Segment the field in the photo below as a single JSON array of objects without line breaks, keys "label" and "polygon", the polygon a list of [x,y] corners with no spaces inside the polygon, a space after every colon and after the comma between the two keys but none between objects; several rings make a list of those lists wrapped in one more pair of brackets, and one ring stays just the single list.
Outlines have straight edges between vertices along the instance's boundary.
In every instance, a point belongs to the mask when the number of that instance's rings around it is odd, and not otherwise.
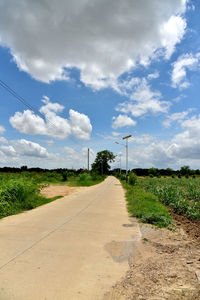
[{"label": "field", "polygon": [[170,178],[172,177],[164,178],[137,177],[135,184],[126,184],[124,180],[122,180],[124,186],[127,191],[126,196],[128,204],[128,210],[132,216],[140,218],[142,222],[151,223],[163,227],[171,226],[173,222],[169,212],[184,216],[191,220],[200,220],[200,178]]},{"label": "field", "polygon": [[32,172],[24,171],[26,172],[14,173],[0,173],[0,218],[10,215],[18,213],[22,211],[31,209],[40,205],[42,205],[57,199],[60,198],[59,196],[48,199],[40,194],[40,191],[43,186],[47,184],[60,184],[72,186],[89,186],[100,182],[106,177],[102,176],[93,175],[86,173],[78,174],[71,172],[57,172],[53,171],[43,172]]}]

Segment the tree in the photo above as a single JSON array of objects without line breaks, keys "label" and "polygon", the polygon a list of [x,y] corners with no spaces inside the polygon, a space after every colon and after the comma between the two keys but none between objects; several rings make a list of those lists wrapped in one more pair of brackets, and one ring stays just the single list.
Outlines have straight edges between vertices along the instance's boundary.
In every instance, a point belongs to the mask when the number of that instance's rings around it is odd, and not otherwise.
[{"label": "tree", "polygon": [[156,176],[158,175],[158,169],[153,167],[149,169],[148,172],[149,176],[153,176],[151,177]]},{"label": "tree", "polygon": [[183,176],[190,175],[190,167],[188,166],[182,166],[180,170],[181,175]]},{"label": "tree", "polygon": [[167,176],[171,176],[173,173],[173,169],[169,168],[166,169],[166,174]]},{"label": "tree", "polygon": [[94,172],[100,174],[108,174],[111,167],[110,166],[108,163],[111,162],[113,162],[115,158],[115,155],[111,152],[107,150],[104,150],[97,153],[96,158],[93,164],[92,165],[92,172]]}]

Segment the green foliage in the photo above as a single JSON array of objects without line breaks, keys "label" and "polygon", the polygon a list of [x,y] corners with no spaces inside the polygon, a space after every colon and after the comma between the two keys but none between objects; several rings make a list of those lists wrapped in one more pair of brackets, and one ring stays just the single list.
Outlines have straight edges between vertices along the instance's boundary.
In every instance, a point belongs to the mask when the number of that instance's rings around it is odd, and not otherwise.
[{"label": "green foliage", "polygon": [[153,224],[158,226],[159,227],[166,227],[173,223],[169,213],[168,212],[167,208],[161,204],[156,196],[150,193],[144,191],[143,188],[137,185],[136,186],[132,186],[125,184],[124,186],[127,190],[126,194],[126,198],[128,203],[128,210],[131,215],[131,216],[139,218],[142,222]]},{"label": "green foliage", "polygon": [[128,180],[129,184],[133,186],[135,185],[137,181],[137,177],[135,173],[134,172],[130,172]]},{"label": "green foliage", "polygon": [[154,178],[154,179],[147,178],[149,179],[140,179],[140,186],[144,187],[145,190],[157,196],[160,201],[166,205],[172,208],[176,213],[188,216],[189,218],[196,219],[200,219],[200,192],[199,179],[186,179],[182,178],[181,180],[177,179],[173,179],[169,178],[165,179],[164,178],[158,179]]},{"label": "green foliage", "polygon": [[159,175],[158,174],[158,169],[157,169],[153,167],[149,169],[148,172],[149,176],[152,177]]},{"label": "green foliage", "polygon": [[92,165],[92,172],[103,175],[104,174],[108,174],[110,169],[110,167],[109,162],[113,162],[115,158],[115,156],[112,152],[107,150],[104,150],[97,153],[96,158],[93,164]]},{"label": "green foliage", "polygon": [[119,175],[119,179],[122,180],[124,180],[125,182],[126,178],[126,174],[123,173]]},{"label": "green foliage", "polygon": [[87,172],[80,174],[77,176],[73,178],[69,181],[69,185],[72,186],[89,186],[100,183],[101,182],[105,179],[106,176],[104,175],[102,176],[95,173],[85,173]]},{"label": "green foliage", "polygon": [[191,171],[189,166],[182,166],[180,170],[181,175],[184,176],[188,175],[189,176],[190,175],[190,171]]},{"label": "green foliage", "polygon": [[22,177],[22,178],[15,179],[11,179],[3,182],[1,182],[0,189],[0,218],[3,217],[25,210],[31,209],[39,205],[44,204],[42,203],[45,198],[40,195],[39,192],[39,188],[35,181],[33,180],[27,179]]},{"label": "green foliage", "polygon": [[62,175],[62,179],[64,182],[67,181],[68,177],[68,175],[66,171],[62,171],[61,174]]},{"label": "green foliage", "polygon": [[166,171],[166,175],[169,176],[173,176],[173,170],[171,168],[167,168]]}]

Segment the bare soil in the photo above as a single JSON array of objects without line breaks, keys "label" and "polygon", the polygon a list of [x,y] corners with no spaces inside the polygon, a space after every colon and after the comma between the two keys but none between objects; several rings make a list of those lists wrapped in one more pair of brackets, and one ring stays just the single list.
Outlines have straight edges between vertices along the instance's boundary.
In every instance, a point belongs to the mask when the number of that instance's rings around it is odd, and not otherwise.
[{"label": "bare soil", "polygon": [[164,229],[160,230],[147,225],[140,224],[142,239],[134,248],[132,254],[129,258],[129,269],[124,278],[113,287],[111,291],[105,295],[105,300],[123,300],[127,299],[154,300],[200,300],[200,282],[198,282],[197,275],[200,275],[200,245],[199,234],[197,238],[196,236],[199,229],[194,222],[193,226],[191,220],[188,224],[184,219],[184,229],[182,229],[182,218],[176,217],[179,219],[177,228],[175,232]]},{"label": "bare soil", "polygon": [[58,196],[65,196],[78,191],[81,189],[84,189],[84,187],[70,187],[66,185],[55,185],[51,184],[46,186],[41,189],[40,193],[47,198],[50,198]]}]

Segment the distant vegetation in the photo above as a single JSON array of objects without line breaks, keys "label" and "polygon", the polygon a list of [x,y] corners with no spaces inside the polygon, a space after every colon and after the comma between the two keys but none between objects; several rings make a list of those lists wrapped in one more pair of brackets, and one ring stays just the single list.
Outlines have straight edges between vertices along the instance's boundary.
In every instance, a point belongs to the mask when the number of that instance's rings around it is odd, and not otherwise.
[{"label": "distant vegetation", "polygon": [[[200,170],[198,169],[193,170],[188,166],[183,166],[179,169],[181,170],[174,170],[170,168],[163,169],[159,169],[154,167],[148,168],[150,169],[144,168],[135,168],[130,171],[134,172],[137,176],[147,177],[145,176],[156,177],[162,177],[167,176],[178,177],[182,177],[199,176],[200,174]],[[113,173],[116,174],[120,172],[120,168],[119,170],[118,168],[113,170]],[[125,174],[125,170],[122,170],[122,174]]]}]

